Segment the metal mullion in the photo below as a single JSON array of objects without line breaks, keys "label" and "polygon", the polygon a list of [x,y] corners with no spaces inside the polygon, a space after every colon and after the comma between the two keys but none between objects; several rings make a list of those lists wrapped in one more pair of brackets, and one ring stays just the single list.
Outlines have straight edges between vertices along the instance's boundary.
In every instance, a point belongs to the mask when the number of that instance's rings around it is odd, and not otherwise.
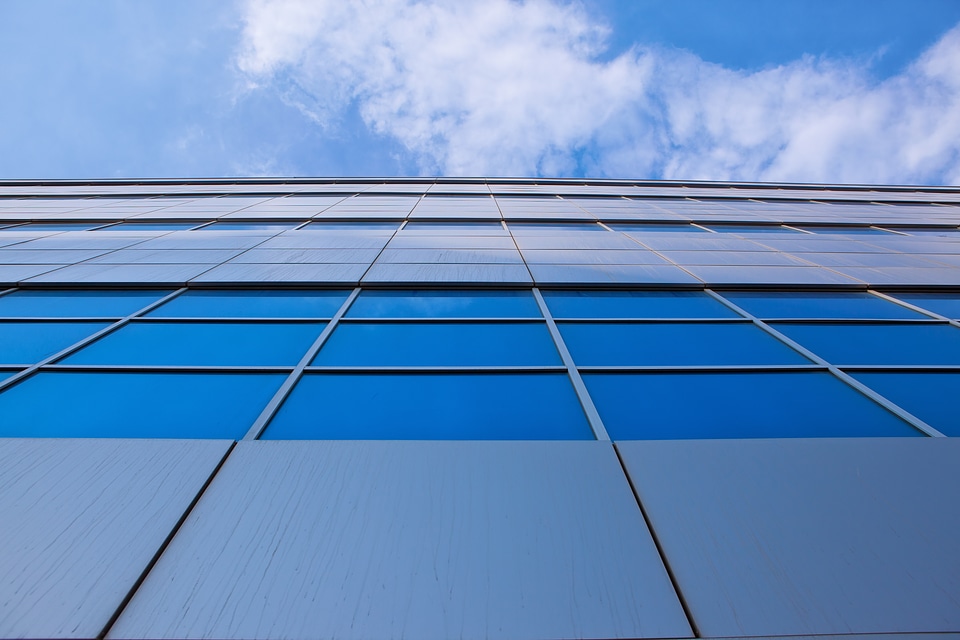
[{"label": "metal mullion", "polygon": [[807,365],[590,365],[577,367],[581,372],[596,373],[607,372],[611,373],[634,372],[662,373],[721,372],[760,372],[783,371],[820,371],[828,369],[826,365],[815,364]]},{"label": "metal mullion", "polygon": [[335,329],[339,322],[362,290],[357,286],[342,304],[340,308],[300,360],[274,395],[244,436],[242,440],[256,440],[262,433],[279,408],[301,377],[306,368]]},{"label": "metal mullion", "polygon": [[4,316],[0,318],[0,322],[28,322],[32,323],[47,322],[55,323],[66,322],[70,323],[83,322],[100,322],[113,323],[123,318],[117,316],[107,317],[89,317],[67,316],[50,317],[38,316],[25,316],[21,317],[13,316]]},{"label": "metal mullion", "polygon": [[905,301],[872,289],[867,292],[871,294],[898,305],[922,314],[934,319],[945,322],[953,326],[960,328],[960,321],[955,320]]},{"label": "metal mullion", "polygon": [[546,321],[548,329],[564,364],[578,399],[596,439],[600,441],[610,441],[610,438],[595,406],[588,392],[580,374],[545,301],[537,287],[533,287],[532,291],[539,307]]},{"label": "metal mullion", "polygon": [[577,324],[592,323],[615,324],[749,324],[751,319],[745,318],[624,318],[611,317],[599,318],[590,318],[578,317],[576,318],[564,318],[556,319],[555,321],[562,324]]},{"label": "metal mullion", "polygon": [[772,327],[710,289],[705,289],[706,293],[729,308],[750,318],[757,327],[789,346],[812,361],[827,368],[829,372],[842,381],[927,435],[933,437],[946,437],[942,433],[881,395],[877,393],[842,370],[778,331]]},{"label": "metal mullion", "polygon": [[151,324],[176,323],[185,324],[196,323],[194,324],[215,323],[244,324],[325,324],[329,322],[331,318],[263,318],[253,317],[249,318],[239,317],[160,317],[154,316],[152,317],[140,317],[131,319],[132,323]]},{"label": "metal mullion", "polygon": [[185,373],[210,373],[214,372],[231,373],[288,373],[294,369],[293,365],[288,366],[278,365],[166,365],[140,364],[131,365],[109,364],[84,364],[80,365],[62,364],[47,364],[39,368],[44,371],[107,371],[157,373],[168,373],[172,372]]},{"label": "metal mullion", "polygon": [[305,367],[305,372],[358,374],[383,372],[388,373],[422,374],[427,373],[461,374],[482,373],[553,373],[566,371],[566,367],[562,365],[498,365],[482,366],[460,365],[445,366],[439,365],[409,366],[343,366],[314,365]]},{"label": "metal mullion", "polygon": [[187,288],[181,288],[134,312],[80,341],[54,354],[0,382],[0,392],[32,374],[43,366],[50,364],[79,350],[106,335],[110,334],[128,323],[137,315],[148,312],[184,292]]},{"label": "metal mullion", "polygon": [[773,324],[827,324],[866,325],[908,325],[912,324],[931,325],[947,324],[950,320],[935,318],[904,318],[900,319],[890,318],[801,318],[762,318],[761,321]]},{"label": "metal mullion", "polygon": [[840,364],[836,366],[843,370],[848,370],[868,372],[869,371],[888,372],[892,371],[915,372],[960,372],[960,364],[944,365],[933,365],[929,364],[911,365],[900,364],[886,365],[864,364]]},{"label": "metal mullion", "polygon": [[18,290],[17,286],[3,290],[0,290],[0,297],[10,294]]},{"label": "metal mullion", "polygon": [[418,323],[430,324],[447,323],[520,324],[543,323],[545,319],[536,317],[518,318],[509,317],[501,318],[479,317],[454,317],[450,318],[436,317],[426,317],[422,318],[414,317],[379,317],[375,318],[355,317],[350,318],[344,317],[339,322],[346,324],[374,323],[378,324],[401,323],[405,324]]}]

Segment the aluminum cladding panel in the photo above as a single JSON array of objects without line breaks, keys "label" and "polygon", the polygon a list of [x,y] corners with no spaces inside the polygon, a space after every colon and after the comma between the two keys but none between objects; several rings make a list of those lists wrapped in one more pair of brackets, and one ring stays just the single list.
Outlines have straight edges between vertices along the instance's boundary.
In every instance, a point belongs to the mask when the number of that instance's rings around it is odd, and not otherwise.
[{"label": "aluminum cladding panel", "polygon": [[419,638],[550,638],[689,637],[692,633],[610,443],[600,442],[241,441],[111,631],[110,638]]},{"label": "aluminum cladding panel", "polygon": [[228,450],[230,441],[194,440],[0,439],[0,638],[93,638],[100,634]]},{"label": "aluminum cladding panel", "polygon": [[960,438],[832,439],[637,441],[616,444],[696,625],[702,637],[960,631]]}]

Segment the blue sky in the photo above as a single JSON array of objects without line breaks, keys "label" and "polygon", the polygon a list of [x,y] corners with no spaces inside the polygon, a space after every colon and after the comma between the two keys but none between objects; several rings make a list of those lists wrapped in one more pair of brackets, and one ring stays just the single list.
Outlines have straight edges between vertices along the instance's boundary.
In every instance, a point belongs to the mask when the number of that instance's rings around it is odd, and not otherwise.
[{"label": "blue sky", "polygon": [[8,0],[0,4],[0,81],[5,88],[0,107],[0,178],[149,177],[263,175],[334,176],[369,175],[521,175],[834,182],[960,184],[960,1],[895,2],[890,0],[671,0],[510,1],[310,0],[78,2]]}]

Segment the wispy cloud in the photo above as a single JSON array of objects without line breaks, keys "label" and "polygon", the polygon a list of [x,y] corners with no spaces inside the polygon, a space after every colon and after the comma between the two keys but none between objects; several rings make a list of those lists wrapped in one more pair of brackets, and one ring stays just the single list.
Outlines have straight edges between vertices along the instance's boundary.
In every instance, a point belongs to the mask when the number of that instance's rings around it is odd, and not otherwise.
[{"label": "wispy cloud", "polygon": [[252,91],[276,92],[322,127],[336,127],[345,110],[357,109],[367,127],[407,148],[421,173],[455,175],[570,175],[790,181],[960,184],[960,26],[956,27],[899,75],[877,82],[860,61],[807,57],[783,66],[749,72],[726,69],[687,52],[638,46],[616,57],[603,57],[607,30],[579,5],[553,0],[461,0],[456,2],[399,0],[250,0],[246,6],[243,44],[236,61]]}]

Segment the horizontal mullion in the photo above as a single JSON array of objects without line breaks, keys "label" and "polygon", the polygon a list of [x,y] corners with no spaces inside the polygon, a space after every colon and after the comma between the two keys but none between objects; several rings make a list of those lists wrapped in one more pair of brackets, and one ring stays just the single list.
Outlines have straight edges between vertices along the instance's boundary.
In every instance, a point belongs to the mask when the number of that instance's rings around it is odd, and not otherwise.
[{"label": "horizontal mullion", "polygon": [[324,324],[329,322],[331,318],[327,317],[315,318],[300,318],[255,317],[182,317],[142,316],[130,319],[132,323],[233,323],[242,324],[246,323],[273,324],[295,323],[300,324],[307,323]]},{"label": "horizontal mullion", "polygon": [[102,372],[153,373],[169,372],[184,373],[213,373],[217,372],[230,373],[288,373],[295,369],[294,365],[287,366],[255,365],[151,365],[87,364],[79,365],[57,364],[50,364],[39,367],[40,371]]},{"label": "horizontal mullion", "polygon": [[812,364],[808,365],[612,365],[608,366],[602,365],[578,366],[578,370],[584,373],[616,373],[635,372],[662,373],[676,372],[680,373],[687,372],[737,372],[741,371],[750,372],[806,371],[827,371],[828,367],[824,365]]},{"label": "horizontal mullion", "polygon": [[308,366],[303,370],[307,373],[447,373],[566,373],[566,368],[561,365],[502,366],[441,366]]},{"label": "horizontal mullion", "polygon": [[123,319],[123,316],[106,317],[66,317],[62,316],[52,317],[37,316],[23,317],[5,317],[0,317],[0,323],[19,322],[61,322],[65,323],[88,322],[93,322],[114,323]]},{"label": "horizontal mullion", "polygon": [[878,324],[890,325],[907,324],[948,324],[951,322],[946,319],[928,318],[906,318],[902,319],[880,318],[767,318],[757,318],[763,322],[771,325],[784,324],[839,324],[858,325],[869,324],[873,325]]},{"label": "horizontal mullion", "polygon": [[875,365],[853,364],[849,365],[837,364],[836,367],[844,371],[867,372],[873,371],[878,372],[894,372],[898,371],[911,372],[921,372],[925,371],[934,372],[960,372],[960,364],[950,365],[932,365],[928,364],[910,365],[899,364],[889,365]]},{"label": "horizontal mullion", "polygon": [[582,317],[574,318],[565,318],[554,316],[554,320],[559,324],[570,323],[597,323],[618,324],[627,323],[631,324],[640,323],[675,323],[680,324],[685,323],[689,324],[724,323],[744,324],[752,322],[749,318],[742,317],[738,318],[672,318],[668,317],[658,318],[586,318]]},{"label": "horizontal mullion", "polygon": [[339,324],[350,323],[486,323],[490,324],[501,323],[542,323],[546,320],[541,317],[498,317],[494,318],[488,317],[422,317],[345,317],[340,319]]}]

